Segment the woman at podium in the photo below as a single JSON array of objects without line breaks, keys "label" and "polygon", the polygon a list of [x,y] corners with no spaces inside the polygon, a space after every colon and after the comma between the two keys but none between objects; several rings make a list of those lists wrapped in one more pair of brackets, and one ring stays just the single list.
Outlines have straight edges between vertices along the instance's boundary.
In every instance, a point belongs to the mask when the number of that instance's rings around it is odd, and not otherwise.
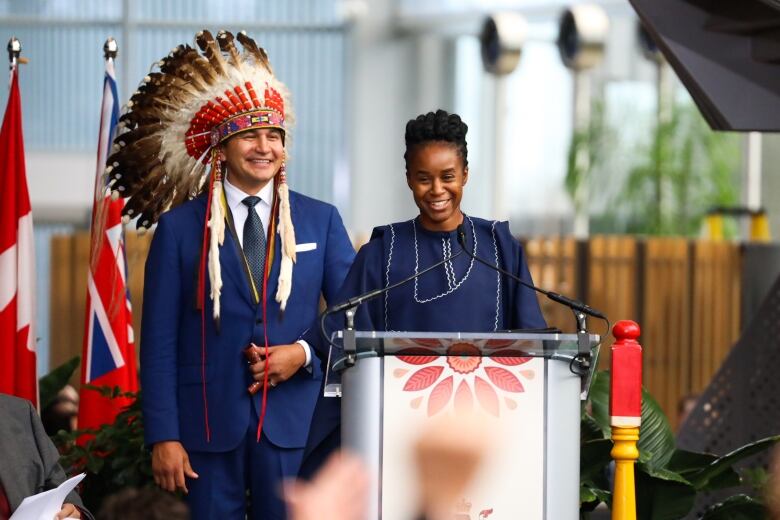
[{"label": "woman at podium", "polygon": [[[413,219],[374,228],[370,241],[360,249],[336,301],[344,301],[372,290],[388,287],[405,279],[410,280],[362,304],[357,309],[355,324],[356,330],[401,331],[438,331],[485,332],[515,329],[544,329],[546,325],[534,291],[501,274],[496,268],[505,269],[526,282],[532,283],[521,244],[511,234],[507,222],[485,220],[464,213],[460,207],[463,191],[469,179],[466,135],[468,128],[458,115],[440,110],[421,115],[407,123],[405,135],[406,180],[419,211]],[[320,398],[315,411],[301,472],[302,476],[310,476],[339,445],[340,400]],[[343,316],[336,315],[328,322],[331,329],[342,328]],[[438,262],[442,264],[426,273],[421,272]],[[474,256],[485,261],[489,266],[475,260]]]}]

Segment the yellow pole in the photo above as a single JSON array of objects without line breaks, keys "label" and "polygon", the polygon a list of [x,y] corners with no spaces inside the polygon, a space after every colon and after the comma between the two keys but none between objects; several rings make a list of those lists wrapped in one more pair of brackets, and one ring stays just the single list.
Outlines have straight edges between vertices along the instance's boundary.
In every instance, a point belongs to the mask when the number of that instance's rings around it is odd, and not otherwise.
[{"label": "yellow pole", "polygon": [[614,445],[611,451],[611,455],[615,462],[614,487],[612,501],[612,520],[636,520],[635,480],[634,475],[634,464],[640,455],[636,444],[639,438],[639,427],[624,427],[612,426],[612,438]]}]

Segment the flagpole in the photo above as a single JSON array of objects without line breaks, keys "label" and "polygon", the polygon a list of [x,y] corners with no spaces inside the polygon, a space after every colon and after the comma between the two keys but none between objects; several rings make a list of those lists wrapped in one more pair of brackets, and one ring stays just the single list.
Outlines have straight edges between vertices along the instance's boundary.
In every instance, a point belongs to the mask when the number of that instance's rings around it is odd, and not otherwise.
[{"label": "flagpole", "polygon": [[10,68],[12,71],[17,65],[22,48],[20,40],[19,40],[14,36],[9,39],[7,48],[9,54]]},{"label": "flagpole", "polygon": [[118,45],[116,41],[113,37],[109,37],[105,42],[103,47],[105,60],[107,61],[111,60],[111,61],[115,60],[118,53]]},{"label": "flagpole", "polygon": [[[97,428],[114,423],[118,414],[133,401],[128,397],[107,397],[89,386],[118,388],[123,392],[138,392],[136,361],[132,328],[132,313],[127,284],[127,271],[121,211],[124,205],[124,199],[114,200],[106,190],[106,162],[111,154],[114,134],[120,114],[114,69],[119,46],[114,38],[109,36],[103,46],[105,68],[98,135],[90,251],[90,262],[87,277],[87,290],[84,339],[82,347],[81,401],[79,412],[79,428]],[[86,442],[89,437],[81,437],[78,442]]]}]

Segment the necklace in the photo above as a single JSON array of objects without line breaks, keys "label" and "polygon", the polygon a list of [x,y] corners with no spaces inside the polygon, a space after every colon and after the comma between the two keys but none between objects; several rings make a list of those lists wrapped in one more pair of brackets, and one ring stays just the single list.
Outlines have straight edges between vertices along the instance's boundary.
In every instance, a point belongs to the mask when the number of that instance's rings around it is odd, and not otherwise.
[{"label": "necklace", "polygon": [[[435,296],[421,300],[418,295],[418,278],[414,277],[414,300],[418,303],[427,303],[439,299],[452,293],[458,289],[468,278],[474,264],[474,258],[472,257],[466,272],[460,280],[456,282],[456,278],[451,259],[444,264],[448,288],[447,290]],[[415,276],[419,271],[419,255],[416,228],[416,219],[412,220],[413,229],[415,256]],[[451,257],[451,238],[442,238],[442,254],[443,258]],[[477,247],[477,241],[475,227],[472,220],[468,216],[464,215],[471,226],[474,248],[475,252]]]}]

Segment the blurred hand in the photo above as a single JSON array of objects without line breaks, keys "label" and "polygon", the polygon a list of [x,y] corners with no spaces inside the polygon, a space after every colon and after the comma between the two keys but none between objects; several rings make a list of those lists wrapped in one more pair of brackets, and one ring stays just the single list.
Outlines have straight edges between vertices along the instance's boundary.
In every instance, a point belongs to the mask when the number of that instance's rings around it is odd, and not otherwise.
[{"label": "blurred hand", "polygon": [[152,468],[154,479],[158,486],[167,491],[174,492],[178,489],[182,489],[185,493],[189,493],[186,484],[185,477],[197,479],[198,475],[194,471],[190,465],[189,458],[187,453],[179,441],[165,441],[154,444],[152,450]]},{"label": "blurred hand", "polygon": [[302,481],[291,481],[285,485],[285,498],[288,505],[289,520],[364,520],[368,503],[369,477],[363,464],[356,456],[345,453],[337,453],[331,457],[310,483]]},{"label": "blurred hand", "polygon": [[[289,379],[305,364],[306,356],[303,346],[298,343],[268,347],[268,378],[270,386],[274,386]],[[263,357],[265,349],[261,347],[257,347],[260,360],[254,363],[249,365],[250,371],[254,380],[262,383],[265,375],[266,363]]]},{"label": "blurred hand", "polygon": [[78,519],[82,518],[79,509],[74,505],[70,503],[64,503],[61,510],[55,515],[54,520],[62,520],[68,518],[74,518]]}]

